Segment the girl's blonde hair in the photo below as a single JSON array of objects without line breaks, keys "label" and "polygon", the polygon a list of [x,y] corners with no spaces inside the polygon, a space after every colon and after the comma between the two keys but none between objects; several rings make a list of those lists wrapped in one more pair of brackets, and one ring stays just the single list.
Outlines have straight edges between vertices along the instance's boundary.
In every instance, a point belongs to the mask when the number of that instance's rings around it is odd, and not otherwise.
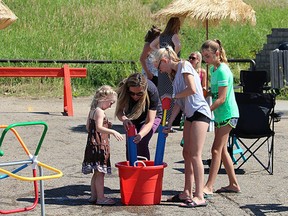
[{"label": "girl's blonde hair", "polygon": [[[161,48],[153,52],[151,56],[153,62],[158,64],[159,66],[160,61],[164,58],[175,61],[175,62],[179,62],[180,60],[180,59],[175,52],[171,46],[167,46],[163,48]],[[175,77],[176,71],[173,70],[172,72],[168,74],[169,78],[173,81]]]},{"label": "girl's blonde hair", "polygon": [[216,39],[212,40],[208,40],[204,42],[204,43],[201,47],[201,51],[206,50],[211,51],[209,52],[216,53],[218,50],[220,54],[220,62],[224,62],[224,63],[228,64],[228,62],[224,48],[223,48],[220,40],[219,39]]},{"label": "girl's blonde hair", "polygon": [[98,103],[99,101],[108,100],[116,101],[117,99],[117,95],[116,91],[114,91],[112,87],[108,85],[103,85],[97,89],[92,101],[90,109],[92,110],[97,108]]},{"label": "girl's blonde hair", "polygon": [[[138,73],[133,73],[135,74],[132,74],[127,78],[121,81],[118,87],[117,94],[118,92],[118,98],[115,113],[116,116],[119,112],[123,112],[130,120],[134,120],[140,117],[140,116],[145,110],[146,106],[148,106],[149,108],[150,102],[147,89],[148,89],[148,86],[146,77],[142,74]],[[136,104],[132,109],[131,113],[127,113],[129,108],[129,105],[132,99],[129,92],[129,87],[142,87],[143,91],[143,96],[138,100]]]}]

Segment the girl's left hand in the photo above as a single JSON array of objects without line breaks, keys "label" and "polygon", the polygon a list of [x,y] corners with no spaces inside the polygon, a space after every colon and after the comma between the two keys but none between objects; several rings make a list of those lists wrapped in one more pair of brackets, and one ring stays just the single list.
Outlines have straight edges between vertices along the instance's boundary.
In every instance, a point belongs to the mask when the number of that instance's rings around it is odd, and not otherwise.
[{"label": "girl's left hand", "polygon": [[124,140],[123,136],[119,133],[119,132],[115,131],[114,130],[113,135],[116,139],[118,141]]},{"label": "girl's left hand", "polygon": [[164,127],[163,129],[163,133],[166,134],[167,137],[168,135],[171,131],[171,127]]}]

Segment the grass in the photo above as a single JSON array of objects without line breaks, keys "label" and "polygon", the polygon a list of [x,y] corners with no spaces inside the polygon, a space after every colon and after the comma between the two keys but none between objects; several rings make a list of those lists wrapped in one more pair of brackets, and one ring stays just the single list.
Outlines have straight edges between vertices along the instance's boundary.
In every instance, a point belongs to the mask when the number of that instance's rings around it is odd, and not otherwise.
[{"label": "grass", "polygon": [[[20,18],[9,27],[0,31],[1,44],[0,55],[2,59],[30,59],[101,60],[132,60],[137,62],[136,70],[141,71],[139,59],[143,46],[143,39],[146,32],[153,23],[164,29],[166,23],[152,20],[151,15],[155,12],[169,4],[172,0],[60,0],[5,0],[5,4]],[[245,0],[256,10],[257,25],[253,27],[247,24],[241,25],[237,23],[232,25],[228,21],[224,21],[218,26],[209,26],[209,38],[220,38],[229,58],[247,58],[254,59],[257,52],[262,49],[267,40],[266,36],[271,33],[271,28],[287,28],[287,1],[283,0],[274,1],[270,0]],[[116,86],[118,82],[132,72],[130,65],[124,64],[102,64],[76,65],[71,64],[70,67],[88,67],[88,79],[72,79],[74,96],[90,95],[99,85],[106,84]],[[61,79],[24,79],[0,78],[0,94],[13,95],[26,95],[36,96],[40,93],[46,97],[63,96]],[[190,25],[189,20],[185,20],[180,33],[182,46],[181,57],[186,58],[192,50],[198,50],[205,39],[205,28],[199,24],[197,28]],[[244,64],[231,64],[236,80],[240,70],[249,67]],[[40,66],[61,66],[61,64],[45,65],[41,64]],[[25,66],[32,64],[19,64]],[[1,64],[4,66],[13,64]],[[49,94],[44,93],[49,90]]]}]

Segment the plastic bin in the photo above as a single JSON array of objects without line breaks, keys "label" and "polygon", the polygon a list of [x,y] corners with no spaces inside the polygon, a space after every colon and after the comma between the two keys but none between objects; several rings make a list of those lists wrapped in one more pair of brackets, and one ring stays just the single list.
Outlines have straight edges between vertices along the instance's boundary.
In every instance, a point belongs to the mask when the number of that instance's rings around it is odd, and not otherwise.
[{"label": "plastic bin", "polygon": [[162,189],[162,185],[164,169],[168,165],[164,162],[163,165],[154,166],[154,161],[145,161],[137,162],[138,166],[129,166],[129,161],[122,161],[124,162],[119,162],[114,165],[119,169],[120,186],[121,198],[121,202],[125,205],[153,205],[161,203]]}]

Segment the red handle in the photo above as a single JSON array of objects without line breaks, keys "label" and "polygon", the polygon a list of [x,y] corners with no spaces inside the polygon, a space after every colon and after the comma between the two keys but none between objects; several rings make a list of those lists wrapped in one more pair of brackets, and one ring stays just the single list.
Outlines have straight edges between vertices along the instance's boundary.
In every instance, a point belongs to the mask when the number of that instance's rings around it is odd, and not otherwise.
[{"label": "red handle", "polygon": [[135,130],[135,125],[130,125],[128,128],[128,137],[131,137],[136,135]]},{"label": "red handle", "polygon": [[170,108],[171,100],[171,98],[166,97],[162,99],[162,109],[167,110],[171,109]]}]

